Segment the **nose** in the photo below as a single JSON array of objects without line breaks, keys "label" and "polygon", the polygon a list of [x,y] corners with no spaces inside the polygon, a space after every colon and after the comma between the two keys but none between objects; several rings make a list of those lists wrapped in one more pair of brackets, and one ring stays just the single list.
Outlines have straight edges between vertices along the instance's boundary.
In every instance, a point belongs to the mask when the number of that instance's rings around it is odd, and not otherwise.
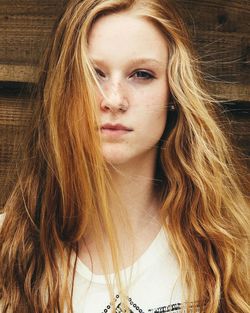
[{"label": "nose", "polygon": [[115,113],[120,112],[124,113],[128,108],[128,101],[126,97],[125,98],[125,93],[120,83],[112,83],[104,89],[104,96],[101,102],[101,110],[105,112],[109,111]]}]

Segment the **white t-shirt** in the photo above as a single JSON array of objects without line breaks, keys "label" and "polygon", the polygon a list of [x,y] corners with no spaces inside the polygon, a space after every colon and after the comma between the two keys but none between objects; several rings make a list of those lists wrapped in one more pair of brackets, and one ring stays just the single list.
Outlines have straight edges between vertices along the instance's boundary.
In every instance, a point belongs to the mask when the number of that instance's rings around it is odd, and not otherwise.
[{"label": "white t-shirt", "polygon": [[[170,251],[167,238],[163,229],[161,230],[142,256],[131,266],[121,271],[121,276],[123,280],[129,282],[128,296],[130,308],[130,313],[161,313],[170,312],[179,313],[186,304],[181,304],[183,294],[180,277],[180,272],[176,258]],[[112,313],[108,289],[106,283],[105,276],[93,274],[87,266],[78,258],[77,259],[75,278],[74,284],[73,303],[74,313]],[[117,313],[122,313],[120,306],[120,298],[118,293],[115,293],[115,305]],[[0,215],[0,227],[2,223],[4,215]],[[109,279],[113,280],[114,276],[112,273]],[[73,267],[73,257],[72,259],[72,269]]]},{"label": "white t-shirt", "polygon": [[[182,296],[182,291],[180,279],[180,273],[177,261],[170,251],[165,233],[162,229],[141,257],[136,261],[132,267],[129,267],[121,271],[122,278],[126,281],[130,281],[128,293],[128,297],[130,305],[130,312],[145,312],[157,313],[172,312],[179,313],[180,311]],[[93,274],[81,260],[77,259],[76,273],[75,278],[73,301],[74,313],[112,313],[109,296],[104,275],[99,275]],[[116,312],[122,312],[120,308],[120,297],[116,293],[115,302]],[[114,275],[110,274],[111,281],[113,281]]]}]

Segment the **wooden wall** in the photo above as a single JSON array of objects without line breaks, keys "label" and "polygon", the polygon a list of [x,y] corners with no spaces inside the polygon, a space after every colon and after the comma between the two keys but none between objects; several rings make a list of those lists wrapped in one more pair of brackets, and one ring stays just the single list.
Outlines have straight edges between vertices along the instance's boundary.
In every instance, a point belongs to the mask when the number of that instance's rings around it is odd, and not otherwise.
[{"label": "wooden wall", "polygon": [[[32,117],[32,108],[28,104],[30,85],[37,83],[37,68],[56,17],[60,14],[62,8],[63,0],[0,0],[0,7],[0,191],[0,208],[2,207],[16,179],[13,170],[18,159],[16,147],[22,134],[29,125],[29,121]],[[233,133],[234,141],[246,154],[250,155],[250,14],[250,0],[176,0],[179,5],[191,33],[206,75],[206,79],[210,87],[212,93],[220,99],[225,100],[225,111],[230,120],[228,131]]]}]

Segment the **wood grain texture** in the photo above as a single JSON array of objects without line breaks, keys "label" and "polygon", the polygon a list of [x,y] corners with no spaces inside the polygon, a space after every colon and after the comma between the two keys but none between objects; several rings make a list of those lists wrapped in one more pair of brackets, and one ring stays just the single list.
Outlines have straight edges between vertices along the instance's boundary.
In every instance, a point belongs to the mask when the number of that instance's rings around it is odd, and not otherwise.
[{"label": "wood grain texture", "polygon": [[226,104],[224,104],[225,110],[224,116],[226,117],[228,122],[225,128],[225,133],[229,133],[232,140],[235,146],[241,149],[242,153],[244,153],[249,159],[248,161],[250,166],[250,103],[231,102]]},{"label": "wood grain texture", "polygon": [[32,116],[32,108],[30,107],[28,97],[14,91],[7,93],[0,88],[0,191],[1,189],[0,198],[0,208],[2,207],[6,200],[17,179],[18,163],[20,159],[20,153],[22,146],[23,134],[27,129]]},{"label": "wood grain texture", "polygon": [[211,89],[218,97],[224,99],[250,101],[250,1],[246,0],[215,0],[209,1],[177,0],[178,3],[182,9],[187,24],[188,24],[190,33],[202,64],[202,68],[205,73]]},{"label": "wood grain texture", "polygon": [[37,69],[35,66],[29,65],[24,65],[4,64],[0,64],[0,81],[4,81],[25,82],[30,82],[28,83],[36,82],[38,79],[38,74]]},{"label": "wood grain texture", "polygon": [[[199,57],[202,62],[202,69],[206,74],[206,78],[212,91],[221,99],[250,101],[250,0],[202,0],[175,0],[179,5],[194,41],[195,46],[199,53]],[[42,1],[32,0],[1,0],[0,5],[0,66],[0,81],[14,81],[37,82],[37,66],[41,58],[51,32],[54,22],[62,10],[63,0]],[[218,89],[218,81],[220,86]]]},{"label": "wood grain texture", "polygon": [[0,4],[0,59],[2,64],[10,64],[30,65],[35,66],[38,62],[41,56],[43,50],[46,44],[55,20],[59,13],[61,1],[46,1],[24,0],[14,0],[10,1],[2,0]]},{"label": "wood grain texture", "polygon": [[181,9],[183,8],[184,15],[191,17],[186,19],[187,23],[194,28],[198,30],[214,31],[219,32],[238,33],[242,36],[249,35],[249,31],[250,23],[249,19],[250,9],[250,5],[249,0],[204,0],[200,1],[188,0],[176,0]]}]

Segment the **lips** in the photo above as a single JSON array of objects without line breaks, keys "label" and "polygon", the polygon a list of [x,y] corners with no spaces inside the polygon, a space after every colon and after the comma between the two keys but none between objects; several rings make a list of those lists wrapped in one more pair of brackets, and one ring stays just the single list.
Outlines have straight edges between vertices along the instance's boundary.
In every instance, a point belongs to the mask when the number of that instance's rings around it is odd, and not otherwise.
[{"label": "lips", "polygon": [[127,133],[132,131],[132,129],[128,127],[121,124],[114,124],[106,123],[108,124],[103,124],[100,129],[103,134],[110,135],[120,135],[127,134]]},{"label": "lips", "polygon": [[133,130],[121,124],[107,124],[109,123],[102,125],[101,127],[102,131],[103,129],[106,130],[104,129],[115,130],[113,131],[118,130],[122,130],[129,131]]}]

